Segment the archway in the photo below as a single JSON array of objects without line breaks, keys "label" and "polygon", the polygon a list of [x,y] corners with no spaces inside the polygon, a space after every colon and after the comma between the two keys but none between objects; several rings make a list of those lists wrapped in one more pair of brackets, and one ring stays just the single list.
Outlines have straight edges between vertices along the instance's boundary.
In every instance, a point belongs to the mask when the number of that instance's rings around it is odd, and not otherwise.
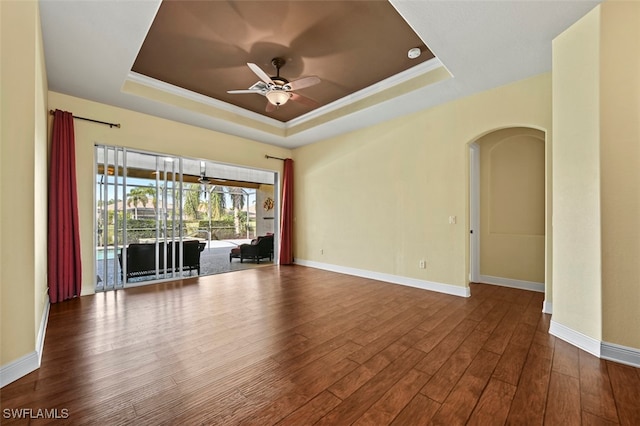
[{"label": "archway", "polygon": [[543,131],[524,127],[513,127],[488,132],[470,145],[470,281],[479,282],[545,292],[545,214],[545,135]]}]

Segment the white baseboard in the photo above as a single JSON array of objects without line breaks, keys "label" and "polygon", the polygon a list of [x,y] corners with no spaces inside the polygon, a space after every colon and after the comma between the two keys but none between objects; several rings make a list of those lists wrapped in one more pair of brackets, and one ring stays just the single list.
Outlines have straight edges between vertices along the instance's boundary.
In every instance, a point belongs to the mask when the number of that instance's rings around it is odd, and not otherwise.
[{"label": "white baseboard", "polygon": [[46,330],[47,327],[50,308],[50,303],[48,294],[46,296],[45,305],[43,310],[42,317],[36,341],[36,351],[38,354],[38,367],[40,366],[44,345]]},{"label": "white baseboard", "polygon": [[552,302],[548,301],[545,299],[543,302],[542,312],[546,314],[551,314],[553,313]]},{"label": "white baseboard", "polygon": [[39,368],[39,356],[37,352],[33,351],[8,364],[1,367],[0,370],[0,387],[3,387],[8,384],[13,382]]},{"label": "white baseboard", "polygon": [[403,285],[447,294],[464,297],[470,297],[470,288],[440,283],[383,273],[318,262],[301,259],[295,259],[295,263],[299,265],[350,275]]},{"label": "white baseboard", "polygon": [[601,349],[601,358],[606,359],[634,367],[640,368],[640,349],[633,348],[615,344],[606,342],[602,342]]},{"label": "white baseboard", "polygon": [[599,358],[601,357],[601,341],[587,336],[568,327],[556,322],[552,319],[550,323],[549,333]]},{"label": "white baseboard", "polygon": [[540,292],[545,293],[545,288],[544,283],[533,282],[529,281],[520,280],[505,278],[483,275],[479,275],[479,282],[507,287]]},{"label": "white baseboard", "polygon": [[0,367],[0,388],[34,371],[40,367],[49,313],[50,304],[47,296],[38,333],[35,344],[36,346],[34,351],[25,355],[6,365]]}]

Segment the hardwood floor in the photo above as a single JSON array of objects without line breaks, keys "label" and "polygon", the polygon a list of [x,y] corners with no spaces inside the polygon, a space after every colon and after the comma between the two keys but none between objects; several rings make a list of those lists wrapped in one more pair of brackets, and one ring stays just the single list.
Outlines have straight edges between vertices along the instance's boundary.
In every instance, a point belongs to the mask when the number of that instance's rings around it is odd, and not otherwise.
[{"label": "hardwood floor", "polygon": [[[55,410],[69,417],[52,423],[116,425],[202,424],[301,425],[423,425],[430,424],[513,425],[536,424],[563,425],[640,425],[640,373],[637,369],[596,358],[548,334],[550,316],[541,313],[543,294],[473,283],[469,299],[298,266],[268,267],[88,296],[51,306],[41,368],[1,389],[2,424],[26,424],[30,421],[6,418],[10,409]],[[36,419],[29,424],[45,424],[50,420]]]}]

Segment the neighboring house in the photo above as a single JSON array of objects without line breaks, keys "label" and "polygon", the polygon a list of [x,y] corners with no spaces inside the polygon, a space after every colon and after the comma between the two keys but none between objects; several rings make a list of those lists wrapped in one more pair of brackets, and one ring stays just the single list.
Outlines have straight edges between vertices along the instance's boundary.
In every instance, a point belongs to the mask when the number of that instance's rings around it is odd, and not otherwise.
[{"label": "neighboring house", "polygon": [[[145,219],[156,219],[156,209],[152,201],[148,200],[146,204],[139,203],[135,206],[131,203],[127,204],[126,202],[118,202],[117,205],[113,203],[107,205],[107,211],[112,212],[116,210],[116,206],[119,213],[126,209],[127,213],[130,218]],[[166,208],[170,210],[173,206],[169,205]]]},{"label": "neighboring house", "polygon": [[[92,247],[94,211],[93,200],[93,146],[94,142],[178,155],[185,155],[280,172],[282,164],[265,158],[265,154],[295,159],[295,259],[302,264],[322,265],[432,286],[443,285],[451,294],[468,295],[468,145],[491,131],[516,126],[535,128],[546,134],[546,309],[553,312],[552,322],[555,334],[593,353],[615,356],[615,347],[627,352],[636,363],[640,358],[640,220],[640,135],[638,129],[640,81],[637,28],[640,12],[631,2],[604,2],[553,41],[553,71],[297,149],[277,147],[70,96],[48,88],[37,2],[0,2],[2,41],[2,109],[0,157],[0,281],[2,334],[0,368],[20,362],[25,372],[38,367],[39,331],[47,312],[47,162],[49,109],[69,110],[74,114],[121,122],[120,130],[76,122],[76,149],[83,270],[83,294],[93,293]],[[425,258],[426,269],[417,266]]]}]

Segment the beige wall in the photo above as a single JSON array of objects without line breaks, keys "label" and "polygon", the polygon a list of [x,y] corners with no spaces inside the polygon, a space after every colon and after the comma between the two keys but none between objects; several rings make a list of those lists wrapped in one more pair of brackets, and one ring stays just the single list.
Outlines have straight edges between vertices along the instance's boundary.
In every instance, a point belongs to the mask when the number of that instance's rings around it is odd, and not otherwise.
[{"label": "beige wall", "polygon": [[[492,90],[295,150],[296,213],[294,258],[464,287],[468,285],[468,186],[468,144],[492,130],[516,126],[526,126],[546,130],[551,128],[551,88],[550,75],[546,74]],[[448,224],[448,216],[457,216],[457,225]],[[427,269],[419,269],[420,259],[426,259]]]},{"label": "beige wall", "polygon": [[601,339],[601,283],[600,242],[599,101],[599,14],[596,8],[553,41],[553,203],[553,242],[554,248],[553,267],[553,320],[597,340]]},{"label": "beige wall", "polygon": [[281,172],[283,161],[266,159],[265,154],[281,157],[291,156],[289,150],[268,145],[171,121],[54,92],[49,92],[49,108],[71,111],[74,115],[110,122],[121,123],[121,129],[79,120],[75,120],[76,154],[78,185],[81,248],[83,268],[83,277],[82,294],[90,294],[94,292],[95,278],[95,266],[93,262],[93,193],[94,147],[95,143],[121,146],[153,152],[162,153],[194,158],[210,159],[219,162]]},{"label": "beige wall", "polygon": [[524,128],[512,128],[493,132],[482,137],[477,142],[480,148],[480,275],[540,283],[544,283],[545,263],[545,134],[539,130]]},{"label": "beige wall", "polygon": [[601,216],[603,340],[609,342],[640,349],[640,53],[640,2],[607,2],[601,6],[600,71],[600,124]]},{"label": "beige wall", "polygon": [[554,236],[554,321],[594,339],[640,349],[640,264],[640,129],[638,125],[640,115],[640,2],[604,2],[553,41],[553,107],[554,121],[553,170]]},{"label": "beige wall", "polygon": [[0,303],[1,340],[0,365],[5,365],[35,351],[37,336],[46,302],[47,198],[47,157],[46,98],[47,86],[42,47],[38,2],[2,2],[0,4],[0,26],[2,59],[1,68],[1,94],[0,193]]}]

